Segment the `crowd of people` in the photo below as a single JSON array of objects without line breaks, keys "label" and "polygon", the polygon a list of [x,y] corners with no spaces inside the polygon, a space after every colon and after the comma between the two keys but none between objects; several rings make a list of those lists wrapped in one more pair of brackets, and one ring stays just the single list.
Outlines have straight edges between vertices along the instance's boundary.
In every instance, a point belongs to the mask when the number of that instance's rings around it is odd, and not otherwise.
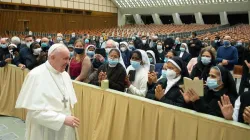
[{"label": "crowd of people", "polygon": [[[27,68],[31,70],[46,62],[48,58],[48,49],[55,44],[63,44],[68,47],[70,54],[70,59],[64,60],[69,62],[66,69],[72,80],[80,81],[86,83],[100,86],[102,80],[109,80],[109,88],[126,93],[185,108],[239,122],[243,123],[250,124],[250,92],[243,92],[249,87],[250,50],[250,46],[244,48],[240,39],[233,45],[231,36],[227,35],[221,36],[216,36],[211,46],[197,38],[196,32],[193,32],[191,37],[187,43],[183,43],[179,38],[173,38],[169,37],[162,41],[158,39],[157,35],[150,35],[150,39],[145,35],[136,35],[132,36],[132,40],[127,42],[119,38],[115,40],[105,39],[102,35],[96,39],[90,39],[87,34],[80,38],[77,37],[76,33],[72,33],[69,41],[66,41],[61,33],[58,33],[55,40],[46,37],[40,38],[36,38],[31,35],[26,36],[23,40],[16,36],[9,38],[1,38],[0,43],[0,67],[4,67],[8,64],[13,64],[22,69]],[[182,88],[184,76],[193,79],[199,79],[204,81],[204,96],[202,97],[192,89],[188,89],[185,93]],[[235,83],[232,74],[235,65],[243,65],[243,73],[239,93],[237,92]]]}]

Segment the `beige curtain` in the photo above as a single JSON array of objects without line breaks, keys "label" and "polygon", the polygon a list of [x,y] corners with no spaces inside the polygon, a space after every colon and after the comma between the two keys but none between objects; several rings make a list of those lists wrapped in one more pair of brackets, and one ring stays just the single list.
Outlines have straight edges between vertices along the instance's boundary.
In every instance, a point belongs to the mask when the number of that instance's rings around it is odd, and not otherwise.
[{"label": "beige curtain", "polygon": [[[198,113],[194,111],[173,106],[157,102],[143,98],[111,90],[103,90],[98,87],[73,81],[73,84],[75,89],[78,102],[74,109],[75,114],[81,121],[81,125],[78,130],[81,140],[250,140],[250,127],[247,125],[225,120],[221,118],[214,117],[209,115]],[[24,120],[26,112],[23,110],[14,109],[16,99],[27,71],[23,71],[18,68],[12,66],[8,66],[4,68],[0,68],[0,115],[16,116]]]}]

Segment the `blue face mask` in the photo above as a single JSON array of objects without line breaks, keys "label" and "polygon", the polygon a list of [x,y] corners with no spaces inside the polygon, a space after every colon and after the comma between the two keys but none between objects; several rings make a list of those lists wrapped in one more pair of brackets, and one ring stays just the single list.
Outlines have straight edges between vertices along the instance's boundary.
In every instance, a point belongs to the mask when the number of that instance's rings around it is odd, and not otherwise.
[{"label": "blue face mask", "polygon": [[0,44],[0,47],[4,49],[8,47],[7,46],[6,44]]},{"label": "blue face mask", "polygon": [[137,37],[132,37],[132,40],[135,40],[136,38]]},{"label": "blue face mask", "polygon": [[41,43],[41,47],[48,47],[48,44],[46,43]]},{"label": "blue face mask", "polygon": [[224,40],[223,43],[225,47],[231,46],[230,45],[230,41],[226,40]]},{"label": "blue face mask", "polygon": [[74,51],[70,52],[70,57],[71,59],[74,55]]},{"label": "blue face mask", "polygon": [[214,89],[218,88],[219,86],[217,80],[218,79],[212,79],[208,77],[207,80],[207,84],[208,88],[213,90]]},{"label": "blue face mask", "polygon": [[87,39],[85,39],[85,43],[88,44],[89,44],[89,40]]},{"label": "blue face mask", "polygon": [[201,62],[205,65],[207,65],[211,63],[211,58],[207,57],[201,57]]},{"label": "blue face mask", "polygon": [[180,50],[182,52],[186,51],[184,50],[186,49],[181,47]]},{"label": "blue face mask", "polygon": [[162,72],[162,76],[163,78],[167,78],[167,70],[164,70],[163,68]]},{"label": "blue face mask", "polygon": [[165,64],[168,60],[168,58],[165,57],[164,62]]},{"label": "blue face mask", "polygon": [[180,42],[176,40],[175,43],[176,44],[180,44]]},{"label": "blue face mask", "polygon": [[153,58],[149,58],[150,63],[153,63]]},{"label": "blue face mask", "polygon": [[95,52],[93,51],[87,51],[87,55],[91,58],[95,55]]},{"label": "blue face mask", "polygon": [[75,48],[74,51],[78,54],[82,54],[84,51],[84,49],[82,48]]},{"label": "blue face mask", "polygon": [[134,49],[136,48],[132,45],[129,45],[129,49],[133,50]]},{"label": "blue face mask", "polygon": [[119,62],[119,60],[118,59],[114,59],[108,58],[108,62],[110,67],[115,67]]},{"label": "blue face mask", "polygon": [[141,65],[140,66],[140,62],[131,60],[130,62],[133,68],[135,69],[139,69]]}]

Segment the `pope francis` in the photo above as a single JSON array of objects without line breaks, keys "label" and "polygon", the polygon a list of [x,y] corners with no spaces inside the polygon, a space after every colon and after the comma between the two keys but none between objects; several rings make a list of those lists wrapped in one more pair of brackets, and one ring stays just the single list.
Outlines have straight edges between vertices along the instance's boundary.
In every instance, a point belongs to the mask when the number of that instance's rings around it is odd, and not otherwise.
[{"label": "pope francis", "polygon": [[48,61],[45,63],[35,68],[29,72],[23,84],[18,98],[16,104],[16,108],[23,108],[28,110],[26,118],[26,140],[76,140],[74,127],[78,127],[80,123],[79,119],[71,115],[71,109],[77,101],[70,76],[65,71],[66,66],[69,64],[69,51],[65,45],[61,44],[55,44],[50,47],[48,54]]}]

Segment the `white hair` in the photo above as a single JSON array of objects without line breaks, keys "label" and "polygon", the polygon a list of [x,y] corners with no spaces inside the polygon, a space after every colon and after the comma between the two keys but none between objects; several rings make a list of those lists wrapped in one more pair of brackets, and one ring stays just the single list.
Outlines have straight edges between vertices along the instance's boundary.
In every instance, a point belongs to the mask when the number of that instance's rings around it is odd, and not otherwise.
[{"label": "white hair", "polygon": [[11,42],[19,42],[20,44],[21,41],[19,37],[15,36],[14,35],[11,39]]},{"label": "white hair", "polygon": [[108,41],[107,39],[106,46],[108,43],[112,43],[113,48],[117,47],[116,46],[116,44],[114,40],[110,39]]},{"label": "white hair", "polygon": [[60,43],[55,43],[57,44],[53,44],[49,49],[48,52],[48,56],[49,56],[62,49],[68,49],[64,44]]}]

